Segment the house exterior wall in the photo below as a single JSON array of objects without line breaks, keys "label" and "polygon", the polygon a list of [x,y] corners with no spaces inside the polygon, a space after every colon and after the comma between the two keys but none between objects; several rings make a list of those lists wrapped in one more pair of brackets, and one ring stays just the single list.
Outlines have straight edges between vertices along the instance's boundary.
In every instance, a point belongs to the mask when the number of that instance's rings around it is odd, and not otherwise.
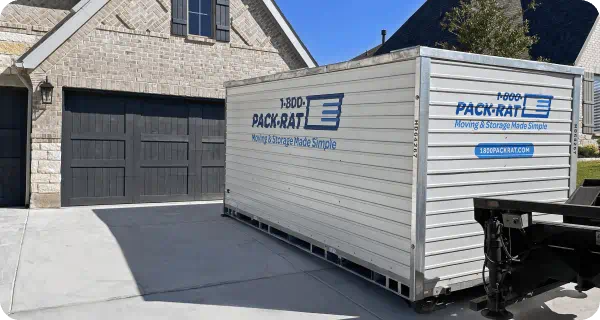
[{"label": "house exterior wall", "polygon": [[16,77],[15,72],[11,67],[16,59],[28,50],[36,43],[40,40],[43,35],[68,15],[70,7],[75,4],[79,0],[61,0],[51,1],[51,7],[46,0],[17,0],[7,5],[0,13],[0,86],[11,86],[24,87],[23,83]]},{"label": "house exterior wall", "polygon": [[32,123],[31,207],[60,207],[61,155],[61,141],[63,98],[63,88],[80,88],[193,97],[224,99],[225,95],[224,82],[275,73],[306,66],[261,0],[231,0],[232,31],[230,43],[216,42],[212,39],[171,36],[170,31],[170,0],[112,0],[36,69],[29,74],[34,89],[46,78],[55,86],[53,104],[42,107],[39,90],[34,93]]},{"label": "house exterior wall", "polygon": [[16,75],[16,71],[12,67],[13,61],[19,58],[19,56],[25,52],[39,40],[41,36],[31,35],[12,32],[0,31],[0,86],[23,87],[23,84]]},{"label": "house exterior wall", "polygon": [[[600,15],[596,21],[580,54],[575,65],[585,68],[586,71],[595,73],[596,75],[600,75]],[[592,144],[596,144],[596,141],[592,140],[591,135],[582,135],[580,139],[582,145]],[[583,117],[580,121],[581,128],[583,128]],[[600,114],[596,114],[595,117],[600,117]],[[579,115],[583,115],[582,109]]]}]

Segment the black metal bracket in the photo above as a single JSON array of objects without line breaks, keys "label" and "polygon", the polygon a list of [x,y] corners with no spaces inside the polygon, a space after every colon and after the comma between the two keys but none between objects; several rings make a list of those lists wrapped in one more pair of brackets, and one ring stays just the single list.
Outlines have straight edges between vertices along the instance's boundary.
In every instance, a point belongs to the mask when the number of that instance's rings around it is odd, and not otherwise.
[{"label": "black metal bracket", "polygon": [[[566,204],[554,204],[514,200],[474,198],[475,218],[485,231],[485,266],[489,271],[489,279],[483,281],[487,292],[485,299],[479,298],[472,301],[471,308],[478,311],[485,307],[481,314],[492,319],[505,319],[511,316],[506,309],[507,306],[570,282],[577,284],[576,290],[583,291],[600,286],[600,206],[600,180],[586,180],[582,186],[574,193]],[[563,217],[563,223],[535,221],[535,213],[559,215]]]}]

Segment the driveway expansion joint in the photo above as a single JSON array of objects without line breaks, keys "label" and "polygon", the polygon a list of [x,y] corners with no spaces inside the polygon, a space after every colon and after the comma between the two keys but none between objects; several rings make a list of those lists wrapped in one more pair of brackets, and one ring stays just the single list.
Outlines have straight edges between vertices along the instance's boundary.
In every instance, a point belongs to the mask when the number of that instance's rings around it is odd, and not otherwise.
[{"label": "driveway expansion joint", "polygon": [[27,228],[28,221],[29,219],[30,209],[27,209],[27,213],[25,221],[23,228],[23,231],[19,247],[19,252],[17,258],[17,264],[16,266],[12,284],[11,288],[8,315],[12,314],[12,310],[14,299],[14,295],[17,278],[22,252],[25,235]]},{"label": "driveway expansion joint", "polygon": [[[176,293],[203,289],[221,286],[244,283],[294,275],[306,273],[302,271],[303,272],[294,272],[269,276],[250,279],[233,281],[227,281],[210,284],[180,288],[157,291],[134,295],[121,296],[98,300],[52,306],[21,310],[14,312],[9,312],[9,314],[19,314],[39,311],[50,310],[86,305],[130,299],[140,297],[144,297],[162,294]],[[321,271],[320,269],[315,271]]]}]

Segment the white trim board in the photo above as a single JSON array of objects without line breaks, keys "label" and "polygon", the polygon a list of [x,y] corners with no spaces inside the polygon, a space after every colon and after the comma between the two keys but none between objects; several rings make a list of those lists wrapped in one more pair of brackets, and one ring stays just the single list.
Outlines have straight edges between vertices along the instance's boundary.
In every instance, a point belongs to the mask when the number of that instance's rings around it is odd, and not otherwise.
[{"label": "white trim board", "polygon": [[317,63],[306,48],[300,39],[296,34],[289,23],[284,16],[274,1],[275,0],[262,0],[289,39],[306,64],[308,68],[318,67]]}]

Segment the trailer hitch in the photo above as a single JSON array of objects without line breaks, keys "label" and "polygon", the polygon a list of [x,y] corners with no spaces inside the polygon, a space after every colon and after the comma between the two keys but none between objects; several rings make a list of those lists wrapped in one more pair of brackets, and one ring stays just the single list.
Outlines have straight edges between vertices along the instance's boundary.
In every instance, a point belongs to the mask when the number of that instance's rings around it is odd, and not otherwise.
[{"label": "trailer hitch", "polygon": [[[482,227],[485,233],[484,250],[485,259],[482,274],[486,295],[471,302],[471,309],[477,311],[482,310],[483,317],[500,320],[512,318],[512,314],[506,310],[507,306],[568,283],[577,283],[576,290],[583,292],[600,285],[600,180],[586,180],[565,204],[556,204],[509,200],[474,198],[475,219]],[[563,222],[536,221],[534,214],[562,218]],[[486,281],[486,268],[489,274]]]}]

